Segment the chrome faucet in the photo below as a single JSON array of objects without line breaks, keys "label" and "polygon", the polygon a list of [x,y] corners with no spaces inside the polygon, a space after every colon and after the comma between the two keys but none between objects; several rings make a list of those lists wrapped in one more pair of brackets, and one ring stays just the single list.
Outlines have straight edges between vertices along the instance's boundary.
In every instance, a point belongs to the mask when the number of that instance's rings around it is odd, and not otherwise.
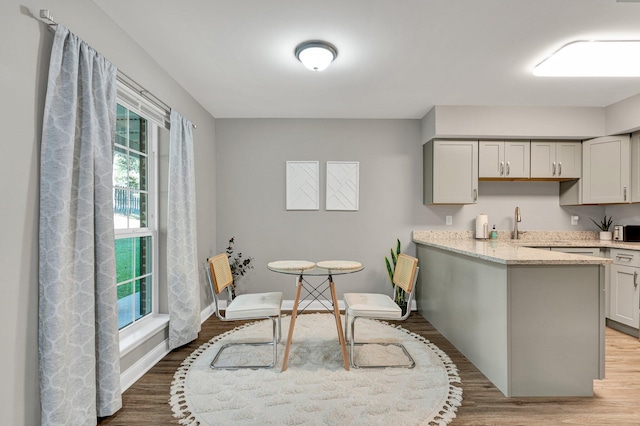
[{"label": "chrome faucet", "polygon": [[512,237],[512,239],[519,239],[520,235],[520,233],[518,230],[518,222],[521,222],[521,217],[520,208],[516,206],[515,210],[514,219],[514,229]]}]

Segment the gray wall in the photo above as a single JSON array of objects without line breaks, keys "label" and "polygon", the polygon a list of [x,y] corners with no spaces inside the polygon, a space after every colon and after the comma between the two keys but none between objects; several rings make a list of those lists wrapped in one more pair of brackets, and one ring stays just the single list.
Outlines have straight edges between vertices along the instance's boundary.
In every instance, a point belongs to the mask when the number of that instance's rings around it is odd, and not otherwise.
[{"label": "gray wall", "polygon": [[[518,226],[520,231],[535,230],[561,230],[570,231],[597,230],[589,218],[601,218],[605,211],[603,206],[574,206],[568,207],[560,206],[558,198],[559,182],[515,181],[496,182],[492,181],[480,181],[478,189],[478,203],[474,205],[456,206],[431,206],[426,208],[437,216],[434,220],[424,221],[421,229],[462,230],[475,230],[475,217],[479,214],[487,214],[489,218],[489,227],[495,225],[498,231],[510,232],[514,225],[514,213],[516,205],[520,207],[522,221]],[[570,225],[570,216],[576,214],[579,218],[577,226]],[[453,220],[453,226],[445,226],[446,215],[451,215]]]},{"label": "gray wall", "polygon": [[[267,271],[266,264],[270,261],[282,259],[306,259],[312,261],[331,259],[355,259],[365,264],[365,271],[337,280],[339,297],[344,291],[388,291],[383,257],[399,237],[405,251],[415,254],[415,248],[411,241],[411,230],[418,229],[472,230],[476,214],[486,213],[499,230],[512,230],[514,208],[519,205],[522,210],[521,230],[595,230],[588,217],[601,217],[605,207],[595,206],[560,207],[558,201],[558,182],[481,182],[479,188],[480,197],[478,205],[456,206],[423,206],[422,201],[422,145],[420,141],[420,120],[228,119],[216,119],[217,181],[217,249],[222,252],[231,236],[236,236],[236,249],[255,258],[255,269],[239,283],[240,291],[278,290],[284,292],[285,299],[294,299],[294,279]],[[320,211],[285,211],[285,164],[287,160],[320,160]],[[337,212],[324,210],[326,167],[327,160],[360,161],[360,209],[356,212]],[[578,227],[570,225],[570,215],[580,216]],[[445,226],[446,215],[453,215],[453,226]]]},{"label": "gray wall", "polygon": [[[240,285],[240,291],[269,289],[283,291],[286,299],[294,299],[294,278],[270,272],[265,267],[269,261],[284,259],[306,259],[312,261],[335,259],[348,259],[360,261],[366,266],[363,272],[336,280],[339,298],[344,290],[386,289],[383,258],[398,237],[408,248],[422,196],[421,167],[420,120],[232,119],[216,119],[217,231],[217,248],[222,252],[231,236],[236,236],[236,249],[255,258],[255,267]],[[285,164],[287,160],[320,160],[320,211],[285,211]],[[325,211],[326,161],[360,161],[359,212]]]},{"label": "gray wall", "polygon": [[1,423],[15,425],[38,425],[40,420],[37,352],[38,308],[38,229],[39,147],[49,58],[53,35],[44,24],[33,18],[41,7],[49,8],[54,17],[90,44],[130,76],[198,125],[195,135],[199,230],[198,249],[200,253],[210,253],[215,245],[215,177],[212,166],[215,160],[214,120],[201,106],[164,72],[125,34],[98,9],[93,2],[80,0],[48,0],[44,2],[5,0],[0,3],[0,93],[4,101],[0,107],[3,132],[1,142],[4,151],[0,157],[0,263],[2,273],[0,306],[1,340],[4,344],[0,357],[1,370],[5,385],[0,390]]},{"label": "gray wall", "polygon": [[612,205],[606,206],[606,215],[613,216],[614,224],[629,225],[640,225],[640,206],[637,204],[621,204],[619,205]]}]

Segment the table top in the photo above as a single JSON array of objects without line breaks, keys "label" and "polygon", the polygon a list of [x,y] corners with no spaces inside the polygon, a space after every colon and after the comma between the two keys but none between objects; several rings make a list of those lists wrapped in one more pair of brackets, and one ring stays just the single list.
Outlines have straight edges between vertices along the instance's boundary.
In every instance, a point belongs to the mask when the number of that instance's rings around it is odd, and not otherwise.
[{"label": "table top", "polygon": [[361,263],[353,261],[324,261],[316,263],[307,261],[291,260],[269,262],[267,266],[268,269],[275,272],[294,275],[308,275],[312,276],[333,275],[337,275],[348,274],[358,272],[364,269]]}]

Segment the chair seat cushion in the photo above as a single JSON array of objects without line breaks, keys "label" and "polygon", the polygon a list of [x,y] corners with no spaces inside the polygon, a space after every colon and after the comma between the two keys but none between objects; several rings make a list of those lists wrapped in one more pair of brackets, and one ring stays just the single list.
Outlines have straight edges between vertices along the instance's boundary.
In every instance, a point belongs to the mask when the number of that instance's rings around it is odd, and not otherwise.
[{"label": "chair seat cushion", "polygon": [[227,307],[225,311],[225,317],[228,319],[244,319],[260,317],[279,316],[281,311],[282,297],[282,292],[269,292],[265,293],[244,294],[236,296],[233,300]]},{"label": "chair seat cushion", "polygon": [[385,319],[398,319],[402,317],[402,309],[388,296],[383,294],[367,293],[345,293],[343,297],[345,304],[345,309],[349,316],[356,317],[365,317]]}]

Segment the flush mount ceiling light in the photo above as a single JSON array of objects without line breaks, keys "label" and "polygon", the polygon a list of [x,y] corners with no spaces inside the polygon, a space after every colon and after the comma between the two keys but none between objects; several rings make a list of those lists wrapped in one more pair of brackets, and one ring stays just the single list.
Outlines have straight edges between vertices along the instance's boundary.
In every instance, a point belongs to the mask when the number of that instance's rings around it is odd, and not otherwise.
[{"label": "flush mount ceiling light", "polygon": [[640,40],[624,40],[620,41],[606,40],[594,40],[592,41],[576,41],[566,44],[553,54],[535,67],[533,74],[537,76],[585,77],[640,77]]},{"label": "flush mount ceiling light", "polygon": [[295,50],[295,56],[307,69],[314,71],[321,71],[328,67],[332,61],[336,58],[338,53],[336,47],[327,42],[316,40],[304,42],[298,45]]}]

